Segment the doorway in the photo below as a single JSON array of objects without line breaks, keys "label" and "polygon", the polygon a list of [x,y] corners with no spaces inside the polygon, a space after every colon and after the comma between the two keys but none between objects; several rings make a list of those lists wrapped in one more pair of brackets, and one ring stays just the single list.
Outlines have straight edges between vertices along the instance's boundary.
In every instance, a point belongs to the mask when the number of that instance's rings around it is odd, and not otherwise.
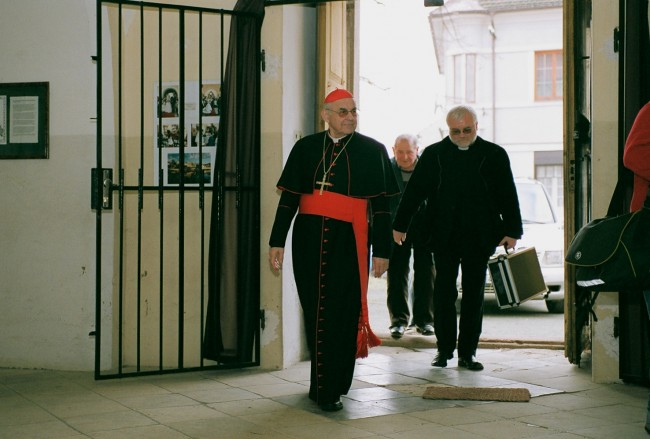
[{"label": "doorway", "polygon": [[[539,10],[524,6],[518,12],[480,9],[473,13],[454,11],[455,3],[449,2],[448,7],[426,8],[421,0],[389,0],[382,2],[360,2],[358,87],[359,131],[384,143],[392,156],[392,145],[398,134],[407,133],[418,136],[420,150],[446,136],[445,111],[455,104],[468,103],[479,112],[479,135],[508,149],[514,176],[539,180],[544,184],[553,201],[557,217],[563,219],[563,135],[562,38],[563,12],[561,2],[556,8]],[[551,326],[551,331],[517,332],[518,337],[538,342],[548,342],[560,348],[564,343],[564,319],[562,313],[550,313],[542,300],[529,301],[517,309],[498,309],[488,293],[482,339],[512,341],[512,330],[503,329],[514,318],[547,320],[540,325]],[[387,337],[390,323],[386,306],[386,277],[370,281],[370,315],[374,330]],[[563,251],[560,247],[553,256],[558,266],[563,266]],[[528,45],[512,50],[514,41],[526,41]],[[518,81],[511,80],[513,70],[523,72]]]}]

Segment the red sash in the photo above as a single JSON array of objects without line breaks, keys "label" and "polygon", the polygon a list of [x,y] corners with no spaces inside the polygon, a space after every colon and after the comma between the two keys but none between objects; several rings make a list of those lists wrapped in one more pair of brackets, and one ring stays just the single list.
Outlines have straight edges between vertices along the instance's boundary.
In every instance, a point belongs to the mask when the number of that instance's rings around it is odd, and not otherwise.
[{"label": "red sash", "polygon": [[368,265],[368,244],[367,200],[349,197],[341,194],[325,191],[321,194],[315,189],[312,195],[301,195],[299,213],[319,215],[332,218],[342,221],[352,223],[356,245],[361,291],[361,310],[358,329],[356,358],[363,358],[368,356],[368,349],[381,344],[381,340],[371,331],[368,315],[367,293],[369,280]]}]

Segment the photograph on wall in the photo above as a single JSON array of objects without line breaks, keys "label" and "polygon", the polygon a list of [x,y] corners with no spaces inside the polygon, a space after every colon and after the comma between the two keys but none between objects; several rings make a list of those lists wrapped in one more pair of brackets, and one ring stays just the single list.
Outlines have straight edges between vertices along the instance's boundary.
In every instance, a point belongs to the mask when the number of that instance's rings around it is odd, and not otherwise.
[{"label": "photograph on wall", "polygon": [[[162,173],[164,186],[172,186],[180,184],[179,156],[182,150],[185,158],[184,183],[190,185],[198,185],[200,180],[195,164],[204,170],[204,184],[212,186],[214,160],[216,149],[220,117],[220,97],[221,87],[219,82],[213,81],[204,82],[201,86],[197,81],[184,82],[183,106],[180,106],[180,84],[176,82],[154,83],[154,152],[153,156],[154,166],[154,184],[158,184],[158,176]],[[180,124],[180,119],[184,119],[184,125]],[[200,162],[198,156],[203,158]]]},{"label": "photograph on wall", "polygon": [[0,145],[7,145],[6,130],[6,104],[7,96],[0,96]]},{"label": "photograph on wall", "polygon": [[201,88],[201,111],[203,116],[220,116],[221,96],[221,88],[219,83],[210,83],[208,84],[203,84]]},{"label": "photograph on wall", "polygon": [[158,97],[157,102],[157,108],[161,117],[165,118],[174,117],[179,117],[179,96],[178,85],[174,86],[165,85],[163,88],[162,96]]},{"label": "photograph on wall", "polygon": [[199,185],[202,177],[205,185],[211,184],[212,178],[212,162],[213,154],[209,152],[196,153],[192,152],[184,152],[184,163],[181,171],[180,153],[169,151],[166,156],[165,175],[165,184],[174,185],[180,184],[182,172],[184,179],[184,184],[189,185]]},{"label": "photograph on wall", "polygon": [[218,129],[218,122],[209,123],[204,121],[202,124],[191,124],[191,147],[197,147],[201,146],[206,147],[213,147],[217,145]]},{"label": "photograph on wall", "polygon": [[[160,132],[160,147],[165,148],[176,148],[180,147],[180,137],[181,135],[179,127],[180,126],[176,123],[165,125],[164,123]],[[184,146],[187,146],[187,142],[185,139]]]}]

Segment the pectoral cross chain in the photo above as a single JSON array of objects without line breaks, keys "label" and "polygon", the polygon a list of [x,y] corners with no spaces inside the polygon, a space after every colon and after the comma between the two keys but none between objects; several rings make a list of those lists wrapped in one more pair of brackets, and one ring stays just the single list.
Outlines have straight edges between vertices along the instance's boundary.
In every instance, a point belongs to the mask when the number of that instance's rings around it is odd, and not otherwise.
[{"label": "pectoral cross chain", "polygon": [[321,181],[316,181],[316,184],[320,185],[319,195],[322,195],[325,186],[331,187],[333,184],[327,181],[327,176],[330,171],[333,167],[338,159],[340,157],[352,138],[354,134],[353,132],[347,141],[343,146],[338,153],[334,153],[334,150],[338,144],[338,142],[333,145],[332,149],[332,153],[333,159],[327,169],[325,165],[326,159],[326,142],[328,135],[326,132],[323,139],[323,155],[322,159],[323,171],[323,177]]},{"label": "pectoral cross chain", "polygon": [[316,181],[316,183],[320,185],[319,195],[322,195],[325,185],[329,187],[334,185],[333,184],[328,182],[327,181],[326,174],[324,174],[322,180],[323,181]]}]

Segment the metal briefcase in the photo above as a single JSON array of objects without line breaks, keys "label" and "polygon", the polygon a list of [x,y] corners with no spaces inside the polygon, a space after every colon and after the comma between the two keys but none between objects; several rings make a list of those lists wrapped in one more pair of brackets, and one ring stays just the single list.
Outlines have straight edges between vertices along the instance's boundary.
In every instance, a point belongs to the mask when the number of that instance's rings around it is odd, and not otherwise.
[{"label": "metal briefcase", "polygon": [[493,256],[488,262],[488,269],[493,284],[498,305],[502,309],[517,306],[524,302],[548,291],[547,287],[544,281],[535,247],[531,247],[519,251]]}]

